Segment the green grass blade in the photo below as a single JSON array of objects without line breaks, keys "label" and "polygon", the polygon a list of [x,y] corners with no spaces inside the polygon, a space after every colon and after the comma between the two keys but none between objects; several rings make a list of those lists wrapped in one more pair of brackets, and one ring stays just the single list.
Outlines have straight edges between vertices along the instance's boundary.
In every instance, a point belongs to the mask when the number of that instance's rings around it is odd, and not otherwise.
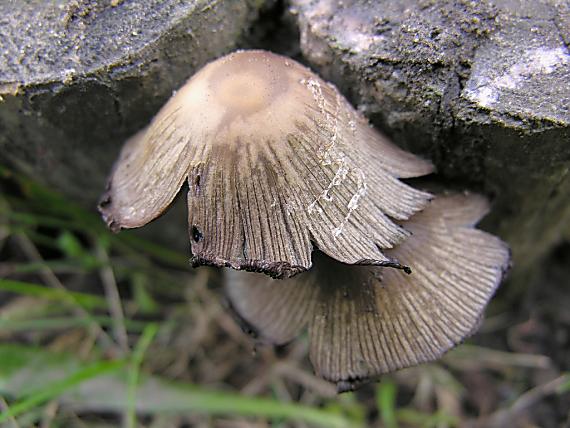
[{"label": "green grass blade", "polygon": [[[346,409],[335,405],[335,409],[313,407],[294,403],[286,403],[269,398],[243,396],[235,392],[215,391],[185,383],[169,381],[140,373],[140,365],[145,352],[156,332],[156,326],[147,327],[136,348],[130,361],[100,362],[81,368],[84,363],[71,354],[47,352],[41,348],[0,344],[0,393],[18,398],[10,404],[10,411],[2,414],[0,424],[11,416],[18,416],[52,399],[57,399],[64,408],[67,404],[74,408],[99,409],[100,411],[120,414],[134,404],[127,391],[136,385],[136,398],[133,409],[140,414],[152,415],[169,414],[183,417],[196,413],[214,416],[236,416],[300,421],[327,428],[354,428],[362,426],[361,419],[347,413]],[[130,370],[137,370],[125,375],[116,371],[127,367],[131,363]],[[33,386],[34,382],[47,386],[37,389]],[[74,374],[70,376],[63,375],[71,370]],[[81,383],[81,388],[74,388]]]},{"label": "green grass blade", "polygon": [[138,342],[131,359],[129,367],[127,385],[127,413],[126,428],[135,428],[136,424],[136,391],[139,380],[140,368],[145,354],[147,350],[158,331],[158,325],[154,323],[147,326]]},{"label": "green grass blade", "polygon": [[565,379],[562,383],[557,389],[558,394],[565,394],[570,392],[570,372],[569,372],[564,375],[565,377]]},{"label": "green grass blade", "polygon": [[115,361],[100,361],[90,365],[74,373],[70,376],[60,381],[55,382],[39,389],[36,391],[10,405],[10,408],[4,412],[0,413],[0,424],[6,422],[8,419],[16,417],[52,399],[56,398],[78,386],[82,383],[100,376],[114,372],[125,366],[125,362],[120,360]]},{"label": "green grass blade", "polygon": [[397,393],[396,386],[391,380],[384,380],[377,386],[377,403],[381,418],[386,428],[397,428],[398,426],[396,415],[396,395]]},{"label": "green grass blade", "polygon": [[67,291],[52,288],[32,283],[6,279],[0,279],[0,290],[30,296],[59,301],[64,301],[68,303],[78,304],[87,309],[103,309],[107,307],[105,299],[99,296],[84,293]]},{"label": "green grass blade", "polygon": [[348,418],[343,414],[334,413],[317,408],[291,403],[284,403],[270,399],[254,397],[247,397],[236,394],[199,390],[189,391],[185,393],[187,399],[182,402],[175,402],[161,408],[165,412],[187,412],[191,410],[197,412],[218,415],[233,415],[287,419],[301,421],[324,427],[338,428],[359,426],[357,422]]},{"label": "green grass blade", "polygon": [[407,425],[425,428],[436,428],[442,426],[456,427],[459,426],[459,422],[456,417],[452,416],[440,411],[432,414],[417,411],[413,409],[401,409],[396,412],[398,420]]},{"label": "green grass blade", "polygon": [[[87,327],[95,323],[103,327],[112,327],[114,320],[108,316],[91,316],[89,317],[58,317],[40,318],[24,320],[4,320],[0,319],[0,331],[5,332],[14,332],[37,331],[56,330],[83,327]],[[127,319],[125,325],[129,332],[142,332],[148,326],[148,322],[135,320]]]}]

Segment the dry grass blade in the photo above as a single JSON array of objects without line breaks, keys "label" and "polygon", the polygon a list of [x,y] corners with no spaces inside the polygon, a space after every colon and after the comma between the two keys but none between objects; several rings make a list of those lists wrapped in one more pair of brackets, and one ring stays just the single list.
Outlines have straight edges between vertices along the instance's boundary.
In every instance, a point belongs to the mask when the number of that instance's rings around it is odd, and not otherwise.
[{"label": "dry grass blade", "polygon": [[491,428],[499,428],[508,426],[518,419],[519,416],[528,411],[541,400],[550,395],[557,393],[558,389],[570,381],[570,374],[564,374],[546,383],[539,385],[524,393],[507,409],[499,410],[484,420],[485,426]]},{"label": "dry grass blade", "polygon": [[[93,321],[89,323],[89,327],[100,339],[106,346],[105,346],[110,352],[116,356],[121,355],[122,351],[96,321],[94,321],[90,313],[84,309],[81,305],[75,303],[72,307],[73,312],[77,315]],[[31,240],[23,233],[20,233],[16,235],[17,240],[25,254],[34,262],[44,262],[43,258]],[[54,288],[64,291],[68,291],[51,269],[44,267],[40,271],[41,276],[47,284]],[[69,296],[72,302],[74,300],[73,296]]]},{"label": "dry grass blade", "polygon": [[[8,404],[4,398],[4,397],[0,396],[0,409],[2,413],[6,413],[10,411]],[[20,426],[16,420],[14,416],[9,416],[8,420],[12,428],[20,428]]]},{"label": "dry grass blade", "polygon": [[121,298],[118,289],[116,280],[110,262],[108,255],[106,251],[98,241],[95,245],[97,256],[102,263],[102,266],[99,271],[102,283],[105,291],[105,295],[109,305],[110,313],[114,322],[113,327],[114,335],[122,350],[126,354],[129,350],[128,338]]}]

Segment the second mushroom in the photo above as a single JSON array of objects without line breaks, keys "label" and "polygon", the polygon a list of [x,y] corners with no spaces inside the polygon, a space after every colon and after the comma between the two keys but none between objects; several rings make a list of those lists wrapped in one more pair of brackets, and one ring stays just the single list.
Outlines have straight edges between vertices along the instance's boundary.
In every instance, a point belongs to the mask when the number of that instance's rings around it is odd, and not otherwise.
[{"label": "second mushroom", "polygon": [[468,194],[437,196],[410,186],[399,180],[429,174],[434,169],[430,163],[398,148],[371,127],[334,86],[291,59],[263,51],[238,51],[204,66],[170,100],[147,127],[126,144],[116,164],[99,209],[112,230],[142,226],[163,213],[187,180],[190,240],[193,264],[221,266],[261,273],[229,272],[227,290],[236,311],[269,343],[286,343],[306,327],[310,331],[311,359],[318,374],[338,385],[339,390],[351,389],[363,381],[392,370],[435,359],[474,331],[485,307],[507,268],[509,256],[506,246],[499,239],[473,228],[488,208],[483,197]]}]

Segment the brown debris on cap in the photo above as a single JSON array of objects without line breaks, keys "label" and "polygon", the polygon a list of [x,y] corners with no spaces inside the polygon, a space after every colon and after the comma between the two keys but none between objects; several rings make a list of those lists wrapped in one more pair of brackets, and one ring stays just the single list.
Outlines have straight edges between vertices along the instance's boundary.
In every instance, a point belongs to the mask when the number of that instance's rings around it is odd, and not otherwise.
[{"label": "brown debris on cap", "polygon": [[413,272],[409,275],[399,270],[370,266],[347,266],[315,252],[315,265],[312,271],[284,281],[274,281],[264,275],[228,272],[226,291],[235,310],[257,333],[263,341],[283,345],[308,327],[310,343],[310,357],[317,374],[337,384],[339,391],[349,390],[384,373],[434,360],[472,334],[478,325],[485,307],[509,266],[509,250],[501,240],[472,226],[488,211],[485,198],[467,194],[437,197],[422,211],[404,224],[413,235],[397,247],[385,253],[410,263]]},{"label": "brown debris on cap", "polygon": [[146,130],[125,148],[110,179],[107,193],[103,196],[100,210],[109,226],[115,230],[142,226],[160,215],[172,201],[186,179],[188,183],[189,230],[194,263],[261,271],[277,277],[288,277],[311,267],[313,245],[336,260],[351,264],[368,264],[403,267],[383,251],[401,243],[409,233],[395,222],[406,220],[426,206],[431,196],[402,183],[398,178],[416,177],[432,172],[432,164],[400,149],[370,127],[367,121],[356,112],[336,88],[293,60],[263,51],[239,51],[208,64],[190,79],[161,110]]}]

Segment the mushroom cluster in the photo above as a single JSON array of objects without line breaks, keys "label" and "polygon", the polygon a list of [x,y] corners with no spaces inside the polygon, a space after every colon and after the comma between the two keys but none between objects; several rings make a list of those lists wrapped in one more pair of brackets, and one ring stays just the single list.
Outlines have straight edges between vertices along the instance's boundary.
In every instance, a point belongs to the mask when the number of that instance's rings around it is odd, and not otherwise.
[{"label": "mushroom cluster", "polygon": [[233,307],[264,342],[285,344],[307,328],[311,340],[310,355],[317,374],[337,384],[339,390],[349,390],[367,380],[393,370],[436,359],[475,330],[486,305],[503,276],[509,263],[509,249],[497,238],[473,227],[489,209],[485,198],[470,194],[439,195],[413,188],[399,179],[423,176],[433,172],[433,164],[395,146],[370,126],[332,84],[325,82],[307,68],[290,59],[264,51],[238,51],[205,65],[167,102],[148,127],[127,142],[115,166],[99,208],[111,230],[143,226],[164,212],[186,181],[192,264],[228,267],[226,289]]}]

